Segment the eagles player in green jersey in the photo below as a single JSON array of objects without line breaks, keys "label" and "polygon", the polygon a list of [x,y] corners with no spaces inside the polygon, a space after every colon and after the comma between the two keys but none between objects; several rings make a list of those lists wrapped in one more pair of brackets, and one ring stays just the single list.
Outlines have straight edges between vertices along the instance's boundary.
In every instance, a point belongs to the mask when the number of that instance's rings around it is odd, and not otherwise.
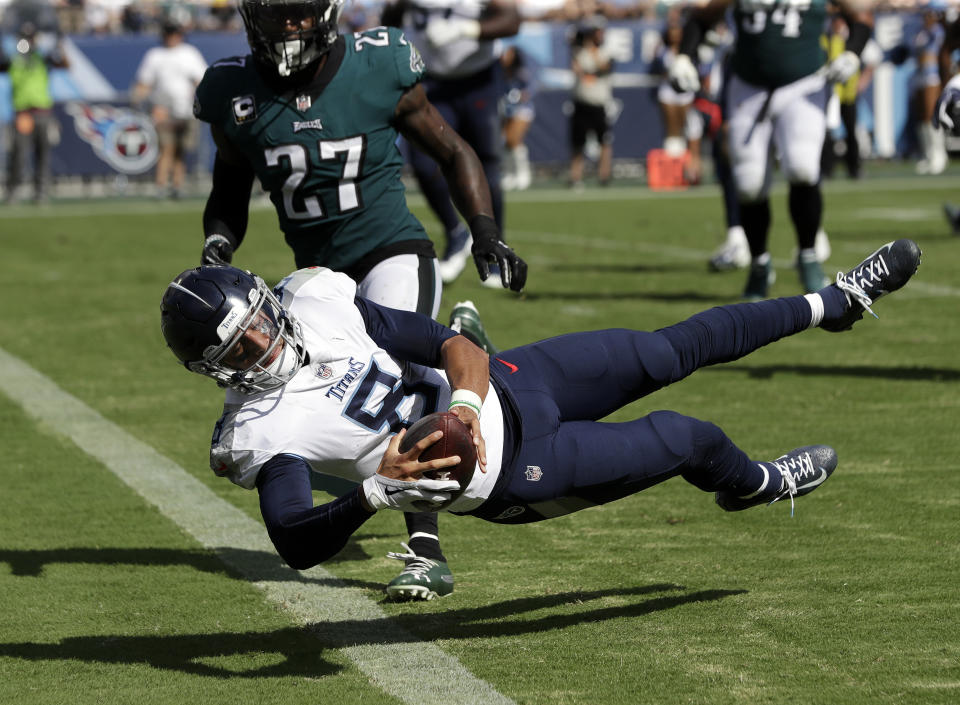
[{"label": "eagles player in green jersey", "polygon": [[859,56],[871,34],[872,18],[868,0],[833,0],[850,29],[845,51],[829,63],[819,40],[826,23],[828,0],[711,0],[694,10],[685,25],[680,58],[671,66],[670,79],[679,90],[697,90],[700,82],[692,58],[706,30],[732,8],[737,31],[727,95],[728,123],[728,146],[739,197],[742,224],[749,242],[752,262],[743,298],[754,300],[765,298],[775,276],[767,243],[771,219],[768,195],[775,153],[789,183],[789,211],[796,231],[798,247],[797,267],[802,286],[809,293],[824,287],[826,280],[814,247],[824,208],[820,188],[820,159],[825,133],[825,107],[833,83],[845,81],[860,68]]},{"label": "eagles player in green jersey", "polygon": [[[443,171],[457,207],[468,221],[473,238],[473,256],[482,280],[497,266],[503,286],[520,292],[525,283],[527,265],[503,242],[493,217],[490,193],[480,161],[429,102],[420,83],[424,67],[418,52],[399,30],[381,27],[342,36],[337,26],[345,0],[240,0],[239,6],[252,54],[218,61],[209,68],[196,92],[195,117],[209,123],[217,147],[211,192],[204,213],[203,264],[229,263],[246,234],[251,189],[255,177],[269,194],[298,268],[320,266],[346,273],[357,282],[359,295],[392,308],[421,312],[435,318],[439,308],[441,285],[434,248],[421,225],[408,209],[400,177],[403,160],[395,143],[399,133],[433,158]],[[453,580],[440,547],[435,514],[408,514],[409,556],[405,570],[386,589],[393,599],[427,599],[452,592]],[[472,305],[461,313],[465,324],[479,323]],[[472,336],[486,343],[481,325]]]}]

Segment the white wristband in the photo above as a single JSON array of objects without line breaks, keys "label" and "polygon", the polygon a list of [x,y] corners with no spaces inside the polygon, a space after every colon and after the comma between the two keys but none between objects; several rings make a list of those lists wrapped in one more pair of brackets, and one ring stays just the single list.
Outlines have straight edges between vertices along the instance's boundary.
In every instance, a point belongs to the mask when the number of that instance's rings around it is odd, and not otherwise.
[{"label": "white wristband", "polygon": [[452,394],[448,410],[458,406],[465,406],[474,410],[478,418],[480,417],[482,405],[482,398],[476,393],[467,389],[455,389]]}]

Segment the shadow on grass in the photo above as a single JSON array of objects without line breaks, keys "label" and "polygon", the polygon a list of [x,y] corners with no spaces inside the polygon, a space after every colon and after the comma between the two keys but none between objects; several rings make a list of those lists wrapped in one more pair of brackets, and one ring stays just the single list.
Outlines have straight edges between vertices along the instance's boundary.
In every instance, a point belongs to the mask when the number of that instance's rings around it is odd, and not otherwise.
[{"label": "shadow on grass", "polygon": [[[151,567],[162,566],[189,566],[198,571],[263,582],[297,580],[305,583],[379,590],[384,586],[380,583],[336,578],[326,579],[310,577],[289,569],[277,554],[265,552],[231,548],[219,548],[215,554],[201,549],[193,550],[150,548],[106,548],[72,547],[68,548],[37,550],[0,549],[0,564],[8,563],[13,576],[30,577],[41,577],[47,564],[127,565]],[[355,560],[367,560],[371,557],[361,544],[362,540],[383,537],[375,534],[366,534],[358,538],[354,536],[333,560],[325,562],[324,566]]]},{"label": "shadow on grass", "polygon": [[[304,677],[320,677],[337,673],[343,667],[323,659],[323,650],[359,646],[410,643],[439,640],[483,639],[532,634],[613,619],[639,618],[687,604],[714,601],[747,592],[743,590],[706,590],[687,592],[683,585],[654,584],[645,586],[552,594],[508,600],[480,607],[425,614],[419,612],[370,619],[324,622],[266,632],[248,632],[155,636],[103,635],[66,638],[57,643],[0,643],[0,656],[35,661],[75,660],[85,662],[124,664],[144,663],[156,667],[195,675],[225,678]],[[611,597],[620,604],[591,608],[590,602]],[[524,614],[548,609],[550,613],[526,618]],[[217,662],[232,658],[230,668]]]},{"label": "shadow on grass", "polygon": [[874,378],[888,380],[955,382],[960,381],[960,370],[943,368],[859,365],[844,366],[822,365],[790,365],[786,364],[776,365],[759,365],[737,364],[705,367],[700,372],[719,372],[745,374],[751,378],[769,380],[779,373],[805,376]]}]

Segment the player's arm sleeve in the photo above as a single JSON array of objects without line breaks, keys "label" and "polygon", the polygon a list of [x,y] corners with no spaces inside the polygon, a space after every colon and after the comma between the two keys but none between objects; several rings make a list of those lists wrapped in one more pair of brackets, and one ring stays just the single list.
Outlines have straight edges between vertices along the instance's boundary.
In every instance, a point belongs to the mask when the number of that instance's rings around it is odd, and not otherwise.
[{"label": "player's arm sleeve", "polygon": [[393,309],[382,306],[361,297],[355,297],[355,303],[364,321],[368,335],[382,348],[398,359],[434,368],[442,366],[441,347],[446,340],[457,335],[454,331],[421,314]]},{"label": "player's arm sleeve", "polygon": [[302,570],[312,567],[335,556],[344,546],[350,537],[373,513],[363,507],[359,488],[329,503],[313,506],[309,465],[301,458],[290,455],[278,455],[266,463],[258,474],[257,483],[261,512],[269,535],[278,553],[291,568]]},{"label": "player's arm sleeve", "polygon": [[211,235],[223,235],[235,250],[244,238],[248,223],[249,204],[254,178],[253,169],[246,162],[234,163],[227,163],[218,149],[214,164],[211,190],[203,214],[203,229],[205,238]]}]

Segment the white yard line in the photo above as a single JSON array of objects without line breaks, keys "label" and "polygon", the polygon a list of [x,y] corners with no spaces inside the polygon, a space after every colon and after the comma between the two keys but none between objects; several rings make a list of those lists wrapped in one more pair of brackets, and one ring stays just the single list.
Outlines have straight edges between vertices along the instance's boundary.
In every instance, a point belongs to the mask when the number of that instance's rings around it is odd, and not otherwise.
[{"label": "white yard line", "polygon": [[330,634],[340,643],[356,638],[356,645],[341,648],[377,688],[410,705],[473,705],[480,704],[513,705],[513,701],[496,691],[490,684],[475,677],[456,659],[430,643],[419,640],[392,622],[382,610],[358,589],[348,587],[321,566],[298,574],[281,563],[261,524],[215,494],[185,470],[58,387],[53,381],[0,348],[0,391],[22,407],[32,417],[66,437],[98,461],[171,520],[247,578],[299,624],[321,623],[319,632]]},{"label": "white yard line", "polygon": [[[99,216],[113,214],[165,214],[173,212],[199,212],[204,205],[199,199],[186,199],[178,201],[160,201],[132,195],[129,200],[119,197],[101,199],[93,198],[80,202],[56,202],[51,205],[36,206],[31,204],[8,205],[0,209],[0,219],[15,218],[24,219]],[[655,191],[636,181],[626,184],[600,188],[589,188],[581,192],[575,192],[568,188],[536,188],[506,194],[507,203],[559,203],[663,200],[716,199],[720,193],[719,185],[708,184],[684,190],[666,191]],[[957,175],[951,174],[921,177],[884,177],[854,181],[836,180],[828,182],[824,187],[826,193],[857,193],[908,192],[957,187]],[[251,211],[272,210],[274,205],[264,196],[256,196],[251,203]],[[418,207],[426,204],[424,197],[413,187],[406,192],[409,205]],[[771,195],[786,193],[787,184],[781,180],[772,185]],[[864,213],[866,219],[876,219],[875,215]]]}]

